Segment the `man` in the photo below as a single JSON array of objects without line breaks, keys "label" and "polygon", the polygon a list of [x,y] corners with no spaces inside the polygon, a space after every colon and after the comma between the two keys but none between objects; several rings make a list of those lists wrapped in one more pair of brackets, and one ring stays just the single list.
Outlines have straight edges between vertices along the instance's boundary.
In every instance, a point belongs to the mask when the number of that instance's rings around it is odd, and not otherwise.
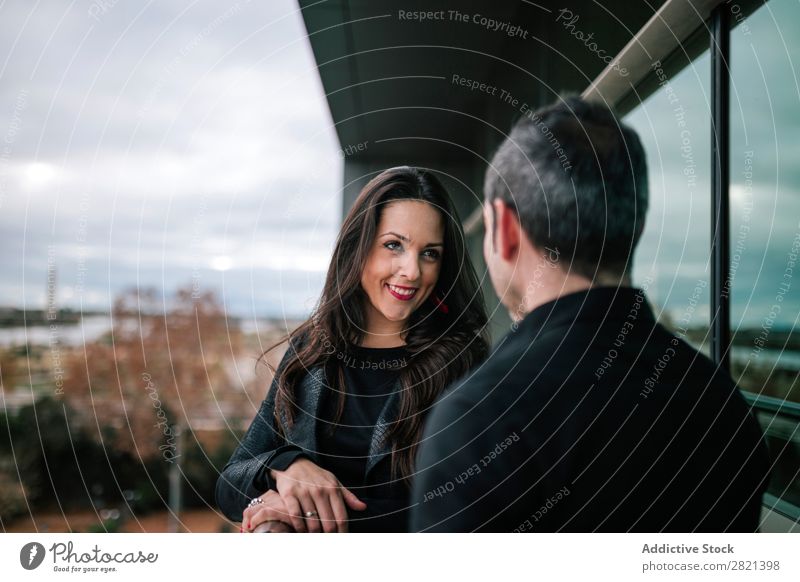
[{"label": "man", "polygon": [[679,531],[756,531],[769,468],[760,427],[730,377],[687,343],[657,323],[642,289],[630,287],[632,255],[643,229],[648,202],[645,154],[637,135],[603,106],[569,98],[520,120],[495,155],[486,176],[484,253],[494,287],[515,323],[488,360],[440,398],[430,416],[418,456],[412,525],[414,531]]}]

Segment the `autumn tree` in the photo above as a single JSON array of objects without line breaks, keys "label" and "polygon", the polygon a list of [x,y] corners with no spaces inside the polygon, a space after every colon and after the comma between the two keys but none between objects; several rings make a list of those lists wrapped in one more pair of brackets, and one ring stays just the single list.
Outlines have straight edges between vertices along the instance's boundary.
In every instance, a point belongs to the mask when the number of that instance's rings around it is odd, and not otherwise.
[{"label": "autumn tree", "polygon": [[240,399],[244,391],[237,384],[234,362],[242,348],[242,337],[238,325],[229,322],[221,303],[213,292],[196,293],[190,288],[181,288],[172,296],[161,295],[156,289],[133,289],[123,292],[114,301],[111,333],[70,356],[64,396],[78,413],[84,428],[92,430],[109,446],[133,452],[145,460],[160,454],[169,462],[178,454],[172,426],[189,427],[195,420],[217,416],[221,402]]}]

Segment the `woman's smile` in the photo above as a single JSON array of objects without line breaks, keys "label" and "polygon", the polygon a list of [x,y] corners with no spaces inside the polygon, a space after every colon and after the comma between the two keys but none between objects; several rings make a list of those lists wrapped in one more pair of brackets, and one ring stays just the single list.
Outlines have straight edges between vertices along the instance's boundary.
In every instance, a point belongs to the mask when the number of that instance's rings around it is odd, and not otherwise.
[{"label": "woman's smile", "polygon": [[397,299],[401,301],[407,301],[411,299],[416,295],[418,288],[393,285],[387,283],[385,286],[391,295]]}]

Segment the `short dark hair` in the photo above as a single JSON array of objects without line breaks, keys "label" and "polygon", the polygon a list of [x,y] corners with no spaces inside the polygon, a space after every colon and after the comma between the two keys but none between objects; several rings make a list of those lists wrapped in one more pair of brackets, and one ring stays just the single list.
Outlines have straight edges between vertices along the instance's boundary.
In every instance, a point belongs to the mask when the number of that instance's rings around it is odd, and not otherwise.
[{"label": "short dark hair", "polygon": [[648,203],[647,169],[644,149],[635,131],[620,122],[612,111],[603,104],[586,101],[571,95],[535,112],[528,112],[515,124],[510,134],[497,150],[487,171],[484,194],[489,202],[500,199],[514,211],[531,243],[541,248],[549,247],[557,251],[563,268],[593,279],[600,273],[626,274],[630,268],[634,250],[643,230]]}]

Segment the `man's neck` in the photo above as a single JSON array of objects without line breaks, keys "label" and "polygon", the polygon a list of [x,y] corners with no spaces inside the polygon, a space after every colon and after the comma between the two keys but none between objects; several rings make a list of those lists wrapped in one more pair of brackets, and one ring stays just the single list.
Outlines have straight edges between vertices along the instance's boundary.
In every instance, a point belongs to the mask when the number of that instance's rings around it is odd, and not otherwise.
[{"label": "man's neck", "polygon": [[510,313],[512,319],[520,320],[533,310],[560,297],[574,293],[587,290],[594,287],[618,286],[631,286],[630,278],[626,275],[622,276],[605,274],[598,275],[592,280],[581,275],[571,274],[566,274],[558,268],[548,273],[544,274],[533,270],[536,277],[529,277],[519,286],[523,291],[518,306],[522,308],[515,313]]}]

